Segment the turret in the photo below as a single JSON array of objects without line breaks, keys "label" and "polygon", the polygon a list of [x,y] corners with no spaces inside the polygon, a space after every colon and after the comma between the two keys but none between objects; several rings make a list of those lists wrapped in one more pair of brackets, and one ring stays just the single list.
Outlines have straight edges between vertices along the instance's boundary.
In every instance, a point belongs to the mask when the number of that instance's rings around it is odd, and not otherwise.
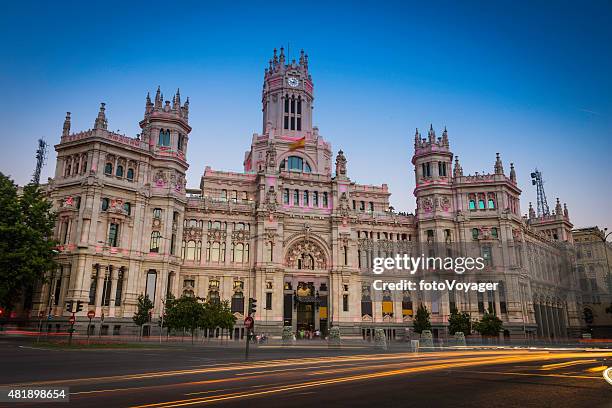
[{"label": "turret", "polygon": [[107,128],[108,122],[105,115],[105,103],[101,103],[100,106],[99,110],[98,115],[94,123],[94,129],[102,129],[106,130]]},{"label": "turret", "polygon": [[71,116],[70,118],[71,112],[67,112],[63,126],[62,138],[63,137],[65,137],[69,135],[70,134],[71,124]]},{"label": "turret", "polygon": [[502,162],[499,153],[496,153],[496,161],[494,166],[494,170],[495,174],[504,174],[504,171]]},{"label": "turret", "polygon": [[510,180],[515,183],[516,183],[516,174],[515,170],[514,165],[513,163],[510,163]]}]

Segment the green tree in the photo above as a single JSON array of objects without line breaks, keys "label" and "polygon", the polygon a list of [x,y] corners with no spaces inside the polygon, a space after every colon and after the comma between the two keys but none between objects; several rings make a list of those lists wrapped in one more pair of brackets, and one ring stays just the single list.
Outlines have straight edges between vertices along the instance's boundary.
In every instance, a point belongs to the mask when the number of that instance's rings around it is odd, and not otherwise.
[{"label": "green tree", "polygon": [[484,314],[481,320],[474,323],[474,329],[478,332],[484,337],[498,337],[500,332],[503,328],[503,324],[502,320],[498,318],[495,314],[490,311]]},{"label": "green tree", "polygon": [[15,305],[26,293],[30,293],[35,284],[44,280],[45,273],[56,268],[55,256],[57,243],[52,239],[56,216],[52,211],[52,205],[45,197],[39,186],[32,184],[25,186],[20,196],[17,191],[17,187],[10,178],[0,172],[0,307],[10,311]]},{"label": "green tree", "polygon": [[138,298],[137,310],[133,316],[133,320],[138,327],[139,325],[139,338],[142,334],[142,326],[150,321],[150,313],[154,306],[150,299],[149,299],[148,295],[143,295],[141,294]]},{"label": "green tree", "polygon": [[169,327],[176,329],[183,329],[191,331],[192,345],[194,341],[195,331],[200,327],[205,311],[205,307],[201,300],[203,299],[192,296],[184,295],[179,298],[171,301],[170,307],[167,310],[167,318]]},{"label": "green tree", "polygon": [[425,330],[431,330],[430,314],[426,307],[422,304],[420,304],[417,310],[416,315],[413,322],[413,327],[415,332],[420,334]]},{"label": "green tree", "polygon": [[453,308],[450,315],[448,320],[449,326],[448,325],[449,334],[453,335],[458,332],[463,332],[467,337],[471,332],[471,323],[470,316],[467,312],[460,313],[457,308]]}]

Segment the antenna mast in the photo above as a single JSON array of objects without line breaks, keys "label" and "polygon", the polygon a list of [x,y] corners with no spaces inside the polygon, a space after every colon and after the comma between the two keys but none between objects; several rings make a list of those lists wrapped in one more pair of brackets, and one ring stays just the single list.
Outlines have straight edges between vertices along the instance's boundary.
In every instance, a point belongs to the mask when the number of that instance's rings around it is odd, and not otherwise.
[{"label": "antenna mast", "polygon": [[42,139],[38,139],[38,147],[36,153],[36,158],[37,162],[36,166],[35,171],[32,178],[32,183],[39,185],[40,181],[40,176],[43,165],[44,166],[47,154],[47,150],[48,144]]},{"label": "antenna mast", "polygon": [[543,184],[542,173],[536,168],[534,172],[531,173],[532,185],[536,185],[537,191],[537,215],[538,217],[550,215],[550,211],[548,206]]}]

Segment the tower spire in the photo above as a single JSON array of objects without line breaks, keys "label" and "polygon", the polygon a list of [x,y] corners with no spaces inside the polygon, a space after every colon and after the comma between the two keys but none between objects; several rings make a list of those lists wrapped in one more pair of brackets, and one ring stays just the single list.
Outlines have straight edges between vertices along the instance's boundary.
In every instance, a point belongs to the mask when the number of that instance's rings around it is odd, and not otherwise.
[{"label": "tower spire", "polygon": [[511,181],[516,182],[516,172],[514,167],[514,163],[510,163],[510,179]]},{"label": "tower spire", "polygon": [[71,116],[70,118],[71,112],[66,112],[66,115],[63,127],[62,137],[65,137],[69,135],[71,127]]},{"label": "tower spire", "polygon": [[442,136],[442,141],[441,139],[442,146],[446,146],[447,147],[449,146],[448,135],[447,129],[445,125],[444,130]]},{"label": "tower spire", "polygon": [[496,153],[496,161],[494,166],[494,170],[495,174],[504,174],[504,171],[502,162],[499,153]]},{"label": "tower spire", "polygon": [[105,114],[105,103],[101,103],[100,106],[99,110],[98,115],[94,123],[94,129],[107,129],[107,125],[108,123]]},{"label": "tower spire", "polygon": [[463,171],[461,166],[459,163],[459,156],[455,156],[455,161],[454,168],[453,173],[454,171],[454,177],[462,177],[463,175]]}]

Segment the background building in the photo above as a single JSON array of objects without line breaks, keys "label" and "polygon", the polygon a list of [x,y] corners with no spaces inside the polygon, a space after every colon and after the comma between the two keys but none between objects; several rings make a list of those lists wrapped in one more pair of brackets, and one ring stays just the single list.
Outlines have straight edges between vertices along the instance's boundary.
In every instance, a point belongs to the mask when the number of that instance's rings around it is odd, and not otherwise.
[{"label": "background building", "polygon": [[[349,178],[347,159],[341,150],[333,157],[332,148],[313,124],[314,83],[309,72],[308,56],[302,52],[298,61],[286,61],[283,49],[275,51],[264,73],[262,133],[252,135],[250,148],[244,155],[244,171],[239,173],[205,169],[198,189],[185,189],[189,135],[189,100],[182,104],[179,91],[167,102],[158,88],[153,102],[147,94],[141,134],[132,138],[109,131],[103,103],[91,130],[71,134],[68,112],[59,144],[55,146],[58,156],[55,177],[48,183],[48,193],[58,212],[59,267],[38,290],[32,316],[44,311],[57,317],[47,325],[49,330],[59,329],[69,317],[63,305],[70,300],[86,302],[96,314],[94,330],[106,334],[128,334],[137,330],[131,320],[139,294],[147,294],[154,302],[154,324],[168,295],[186,294],[230,301],[238,322],[234,336],[243,335],[241,324],[249,296],[258,299],[257,330],[279,335],[284,324],[296,329],[318,329],[325,333],[331,325],[339,325],[344,335],[371,336],[374,328],[383,327],[389,337],[403,336],[419,303],[424,303],[431,312],[434,336],[444,335],[450,310],[455,307],[477,318],[490,309],[504,320],[505,336],[557,338],[578,335],[584,325],[569,214],[558,202],[553,215],[536,217],[531,206],[527,217],[521,216],[520,191],[512,163],[507,176],[498,153],[491,173],[466,175],[451,148],[446,128],[439,138],[431,125],[425,139],[416,130],[412,160],[416,182],[416,214],[396,213],[389,205],[388,185],[361,185]],[[464,278],[501,283],[499,290],[486,293],[382,292],[372,290],[372,261],[374,257],[422,253],[455,255],[468,253],[486,258],[487,266],[481,274]],[[444,277],[443,273],[432,271],[432,277]]]}]

